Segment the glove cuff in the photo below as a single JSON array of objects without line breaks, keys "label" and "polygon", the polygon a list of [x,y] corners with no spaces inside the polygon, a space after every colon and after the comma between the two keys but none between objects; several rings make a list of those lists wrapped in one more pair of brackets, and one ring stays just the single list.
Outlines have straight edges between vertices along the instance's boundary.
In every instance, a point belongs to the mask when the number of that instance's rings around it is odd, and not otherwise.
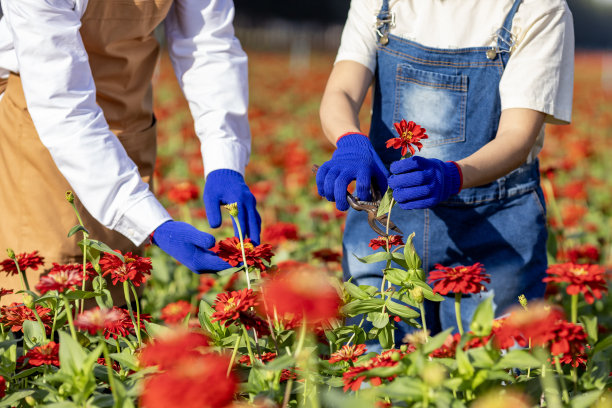
[{"label": "glove cuff", "polygon": [[238,177],[243,180],[244,180],[244,178],[242,174],[234,170],[228,169],[218,169],[209,173],[207,177],[207,180],[222,177],[222,178],[227,177],[235,178]]},{"label": "glove cuff", "polygon": [[336,143],[337,147],[343,147],[354,146],[366,148],[369,148],[371,145],[369,138],[365,134],[356,132],[347,132],[338,138]]},{"label": "glove cuff", "polygon": [[451,195],[457,194],[461,191],[463,184],[463,176],[462,171],[459,165],[454,161],[448,161],[447,164],[447,169],[450,171],[446,172],[450,179],[450,184],[452,187],[450,191]]}]

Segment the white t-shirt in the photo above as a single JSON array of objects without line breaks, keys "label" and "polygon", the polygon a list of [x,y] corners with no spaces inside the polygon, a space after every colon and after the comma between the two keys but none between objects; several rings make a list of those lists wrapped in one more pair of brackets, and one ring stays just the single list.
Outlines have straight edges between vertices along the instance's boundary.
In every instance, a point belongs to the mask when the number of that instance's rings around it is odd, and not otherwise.
[{"label": "white t-shirt", "polygon": [[[571,117],[573,91],[574,47],[573,19],[565,0],[523,0],[513,20],[512,31],[515,42],[499,85],[502,109],[513,108],[528,108],[545,113],[547,123],[570,123]],[[496,46],[498,32],[515,0],[390,0],[390,10],[394,15],[394,24],[390,28],[391,34],[431,47],[448,49],[457,48]],[[382,4],[382,0],[352,0],[336,61],[349,60],[361,63],[374,73],[376,65],[377,34],[375,28],[376,17]],[[543,128],[527,161],[533,160],[542,148],[544,135]]]}]

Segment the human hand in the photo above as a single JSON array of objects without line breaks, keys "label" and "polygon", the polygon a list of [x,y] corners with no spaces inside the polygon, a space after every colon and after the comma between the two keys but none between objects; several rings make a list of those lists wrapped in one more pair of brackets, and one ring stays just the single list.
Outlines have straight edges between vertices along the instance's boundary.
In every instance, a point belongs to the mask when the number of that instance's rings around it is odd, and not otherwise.
[{"label": "human hand", "polygon": [[[237,203],[238,207],[238,212],[237,219],[244,237],[248,236],[252,240],[255,245],[259,245],[260,241],[261,218],[256,209],[256,200],[246,184],[242,175],[235,171],[227,169],[220,169],[211,172],[207,178],[204,189],[203,199],[209,224],[211,228],[216,228],[220,226],[222,219],[220,206],[227,204]],[[238,237],[237,225],[234,225],[235,234]]]},{"label": "human hand", "polygon": [[388,179],[389,185],[392,189],[394,198],[402,209],[411,209],[430,208],[447,199],[460,191],[462,184],[462,176],[459,166],[454,162],[444,162],[437,159],[429,159],[417,156],[413,156],[406,159],[393,162],[390,167],[392,175]]},{"label": "human hand", "polygon": [[371,200],[370,189],[373,177],[377,186],[382,193],[386,192],[388,172],[372,146],[368,137],[359,133],[350,133],[338,138],[337,147],[330,160],[321,165],[317,172],[316,181],[319,194],[331,202],[336,202],[337,210],[346,211],[349,207],[346,196],[348,185],[356,179],[356,195],[358,199],[365,201]]},{"label": "human hand", "polygon": [[191,270],[196,273],[202,273],[210,271],[216,272],[227,269],[231,267],[228,263],[219,258],[217,254],[209,250],[215,243],[215,238],[210,234],[201,231],[189,224],[183,222],[173,221],[167,221],[159,226],[154,232],[152,238],[152,242],[168,254]]}]

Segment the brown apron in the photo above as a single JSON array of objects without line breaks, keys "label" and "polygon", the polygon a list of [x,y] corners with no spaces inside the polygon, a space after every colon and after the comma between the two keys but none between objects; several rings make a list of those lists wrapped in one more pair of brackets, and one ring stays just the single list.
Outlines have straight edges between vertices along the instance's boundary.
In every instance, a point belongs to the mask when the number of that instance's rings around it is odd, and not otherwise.
[{"label": "brown apron", "polygon": [[[153,110],[151,81],[159,53],[159,45],[152,32],[164,20],[173,0],[89,0],[80,31],[89,59],[97,94],[97,103],[101,107],[112,132],[116,134],[130,157],[137,165],[144,181],[151,184],[156,152],[156,134]],[[16,253],[38,251],[45,259],[47,268],[53,263],[82,262],[82,254],[76,243],[82,238],[80,233],[68,239],[66,234],[78,221],[71,206],[65,201],[65,192],[72,189],[53,161],[49,152],[41,143],[28,111],[19,75],[12,73],[9,77],[4,96],[0,101],[0,216],[0,259],[4,259],[5,249],[12,248]],[[106,228],[92,218],[76,198],[76,203],[91,238],[103,241],[113,248],[125,251],[142,251],[122,235]],[[21,284],[19,276],[7,277],[2,272],[0,287],[19,290]],[[29,283],[32,289],[38,281],[41,270],[28,272]],[[20,295],[12,295],[1,298],[1,304],[22,300]]]}]

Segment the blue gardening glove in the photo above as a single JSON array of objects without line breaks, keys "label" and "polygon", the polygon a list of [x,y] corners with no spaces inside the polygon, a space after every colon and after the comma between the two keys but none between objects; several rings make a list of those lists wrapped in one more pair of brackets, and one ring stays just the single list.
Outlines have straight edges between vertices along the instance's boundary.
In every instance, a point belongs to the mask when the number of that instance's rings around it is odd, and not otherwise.
[{"label": "blue gardening glove", "polygon": [[346,196],[348,185],[356,179],[356,188],[355,192],[358,199],[365,201],[371,200],[370,187],[373,179],[378,189],[383,193],[387,190],[388,171],[374,150],[368,137],[358,133],[349,133],[339,138],[337,142],[337,148],[331,159],[323,164],[317,171],[316,180],[319,195],[324,197],[331,202],[336,202],[337,209],[341,211],[347,211],[349,206]]},{"label": "blue gardening glove", "polygon": [[169,255],[196,273],[201,273],[209,271],[215,272],[227,269],[232,267],[228,263],[219,258],[217,254],[209,250],[215,243],[215,238],[211,235],[201,231],[189,224],[183,222],[173,221],[167,221],[159,226],[153,233],[152,242]]},{"label": "blue gardening glove", "polygon": [[429,159],[417,156],[413,156],[406,159],[393,162],[390,168],[392,175],[388,178],[389,185],[392,189],[394,198],[402,209],[415,209],[430,208],[447,199],[460,191],[462,183],[462,177],[459,167],[453,162],[444,162],[437,159]]},{"label": "blue gardening glove", "polygon": [[[203,199],[209,224],[211,228],[216,228],[221,225],[222,219],[220,206],[225,204],[238,203],[238,220],[244,237],[248,236],[256,246],[260,243],[261,218],[256,209],[256,200],[246,184],[242,175],[235,171],[227,169],[219,169],[211,172],[207,177],[204,189]],[[236,225],[234,224],[235,235],[238,237],[238,231]]]}]

